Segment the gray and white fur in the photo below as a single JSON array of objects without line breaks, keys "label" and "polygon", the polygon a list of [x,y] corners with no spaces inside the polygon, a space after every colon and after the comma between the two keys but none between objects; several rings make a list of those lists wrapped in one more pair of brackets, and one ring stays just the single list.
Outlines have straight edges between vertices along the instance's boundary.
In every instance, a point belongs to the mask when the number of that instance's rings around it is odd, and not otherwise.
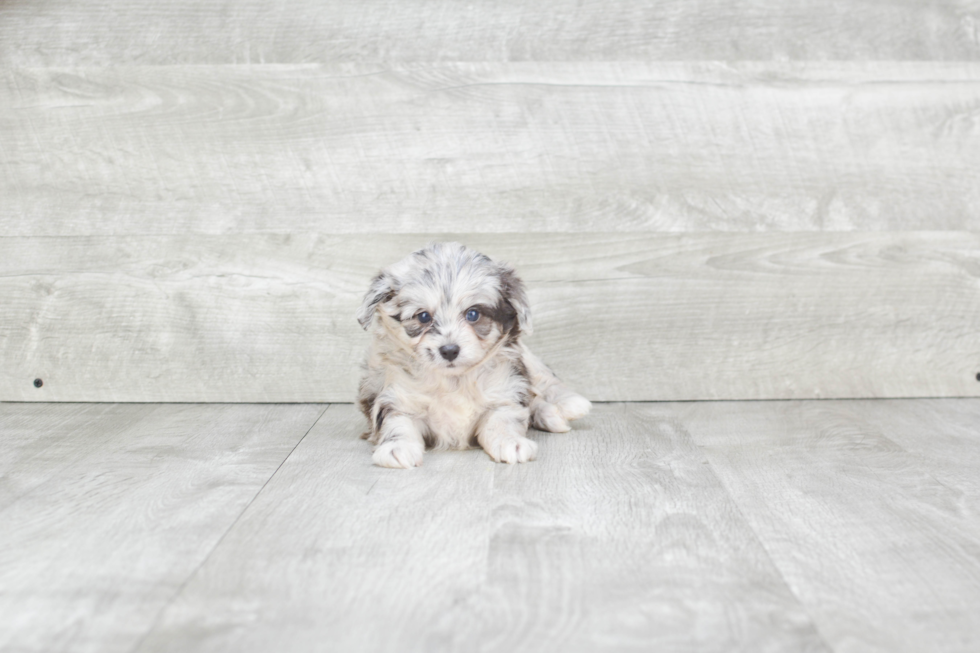
[{"label": "gray and white fur", "polygon": [[372,335],[357,400],[370,425],[363,437],[374,443],[373,462],[384,467],[409,468],[421,465],[425,449],[461,449],[479,445],[498,463],[528,462],[536,457],[537,444],[526,437],[529,425],[548,432],[570,431],[569,421],[585,416],[592,406],[589,401],[567,388],[519,339],[531,331],[530,309],[523,284],[513,269],[458,243],[433,243],[380,272],[372,281],[356,319]]}]

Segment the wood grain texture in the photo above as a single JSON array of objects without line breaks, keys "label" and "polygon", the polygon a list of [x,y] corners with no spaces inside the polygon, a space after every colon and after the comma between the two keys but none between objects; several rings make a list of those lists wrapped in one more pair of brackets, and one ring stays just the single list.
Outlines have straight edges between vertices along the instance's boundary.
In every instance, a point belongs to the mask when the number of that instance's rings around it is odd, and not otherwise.
[{"label": "wood grain texture", "polygon": [[[0,513],[32,490],[65,473],[85,452],[72,447],[72,441],[85,442],[90,449],[95,441],[101,445],[114,438],[153,411],[143,406],[121,406],[109,404],[66,404],[26,405],[0,404],[0,501]],[[65,454],[71,451],[75,456]]]},{"label": "wood grain texture", "polygon": [[602,406],[570,435],[540,436],[539,461],[519,467],[496,466],[480,451],[429,453],[422,469],[400,472],[371,467],[368,444],[355,438],[363,419],[354,406],[332,406],[159,620],[137,651],[517,651],[676,650],[707,651],[828,650],[688,436],[663,420],[646,420],[636,407]]},{"label": "wood grain texture", "polygon": [[976,400],[923,401],[783,402],[762,405],[737,403],[678,406],[675,413],[700,446],[820,632],[835,651],[974,651],[980,634],[975,616],[980,612],[980,483],[977,479],[980,409]]},{"label": "wood grain texture", "polygon": [[186,581],[324,410],[323,406],[90,405],[0,404],[0,498],[0,615],[0,651],[130,651],[182,585]]},{"label": "wood grain texture", "polygon": [[356,437],[364,422],[355,406],[273,406],[0,404],[0,649],[7,651],[524,651],[972,651],[980,634],[980,494],[979,399],[601,404],[569,434],[531,434],[540,443],[539,460],[522,466],[495,465],[480,451],[428,453],[423,467],[406,472],[371,467],[369,445]]},{"label": "wood grain texture", "polygon": [[980,63],[533,63],[376,64],[132,67],[61,69],[0,68],[0,229],[3,235],[144,235],[149,234],[491,232],[866,230],[980,230],[980,121]]},{"label": "wood grain texture", "polygon": [[539,460],[529,465],[496,468],[488,574],[479,592],[458,603],[429,634],[424,649],[466,651],[828,651],[805,611],[775,572],[772,563],[685,430],[670,418],[651,418],[644,405],[601,404],[569,434],[538,434]]},{"label": "wood grain texture", "polygon": [[21,66],[100,65],[133,62],[144,64],[277,63],[354,61],[677,60],[765,60],[980,59],[980,7],[974,0],[945,0],[934,2],[854,0],[845,5],[802,0],[774,3],[757,0],[717,0],[611,3],[598,1],[548,0],[461,4],[447,0],[411,0],[378,2],[294,0],[281,2],[180,0],[163,4],[142,0],[78,4],[63,0],[6,0],[0,7],[0,62]]},{"label": "wood grain texture", "polygon": [[[515,265],[529,287],[536,332],[527,342],[570,385],[594,400],[656,400],[980,395],[980,358],[980,236],[971,233],[919,232],[915,233],[803,233],[654,235],[620,234],[516,235],[446,235]],[[430,235],[348,236],[294,235],[24,238],[0,238],[0,295],[7,299],[0,332],[0,399],[32,401],[352,401],[367,340],[353,317],[373,273],[430,240]]]},{"label": "wood grain texture", "polygon": [[383,651],[415,651],[427,625],[477,589],[485,578],[490,523],[488,519],[495,463],[480,451],[430,453],[422,467],[403,474],[371,465],[371,445],[358,438],[365,420],[354,405],[331,406],[211,557],[164,613],[137,651]]}]

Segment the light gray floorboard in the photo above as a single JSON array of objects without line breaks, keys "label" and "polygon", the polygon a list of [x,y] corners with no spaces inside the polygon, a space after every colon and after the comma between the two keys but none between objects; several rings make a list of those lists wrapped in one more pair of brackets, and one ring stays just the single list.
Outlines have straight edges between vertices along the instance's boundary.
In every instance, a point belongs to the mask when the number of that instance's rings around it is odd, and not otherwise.
[{"label": "light gray floorboard", "polygon": [[496,466],[487,577],[480,591],[457,603],[427,634],[424,650],[489,651],[827,651],[806,612],[782,581],[759,542],[689,436],[674,419],[651,419],[643,405],[601,404],[569,434],[538,434],[539,460],[526,466]]},{"label": "light gray floorboard", "polygon": [[30,491],[67,473],[80,461],[94,455],[101,455],[106,446],[122,437],[147,415],[155,412],[155,407],[141,404],[134,405],[49,403],[33,406],[22,404],[0,404],[0,513]]},{"label": "light gray floorboard", "polygon": [[124,405],[0,404],[0,651],[129,651],[150,626],[156,616],[205,558],[323,411],[323,405]]},{"label": "light gray floorboard", "polygon": [[[593,400],[733,399],[980,395],[980,287],[977,283],[980,236],[971,232],[872,233],[449,235],[515,265],[530,289],[535,332],[527,342],[567,382]],[[432,239],[431,235],[255,235],[56,238],[0,238],[0,294],[6,301],[0,324],[0,398],[21,400],[208,401],[352,401],[367,338],[353,317],[374,273]]]},{"label": "light gray floorboard", "polygon": [[370,446],[354,437],[364,422],[354,406],[332,406],[165,613],[138,651],[252,651],[271,650],[397,651],[826,650],[817,633],[688,435],[666,422],[645,420],[641,409],[623,405],[602,405],[570,435],[536,435],[541,447],[537,463],[515,467],[494,465],[482,451],[428,453],[422,468],[406,472],[370,467]]},{"label": "light gray floorboard", "polygon": [[371,467],[369,445],[357,437],[364,419],[352,405],[331,406],[303,439],[321,406],[140,406],[0,404],[1,469],[10,502],[0,509],[0,651],[95,651],[547,651],[610,650],[713,651],[973,651],[980,636],[980,483],[977,479],[980,399],[934,400],[601,404],[569,434],[532,434],[540,443],[539,460],[523,466],[494,465],[481,451],[428,453],[423,467],[409,472]]},{"label": "light gray floorboard", "polygon": [[650,407],[650,415],[675,415],[689,430],[827,642],[837,651],[976,651],[980,637],[980,489],[980,404],[975,400],[950,400],[688,404],[671,408]]},{"label": "light gray floorboard", "polygon": [[594,63],[230,66],[132,66],[125,58],[115,66],[91,68],[0,68],[0,235],[117,235],[136,234],[496,232],[859,230],[980,229],[980,133],[973,109],[980,103],[980,62],[800,63]]},{"label": "light gray floorboard", "polygon": [[365,425],[363,415],[352,405],[331,406],[238,523],[164,614],[138,651],[339,651],[418,651],[428,626],[479,589],[487,578],[487,549],[492,526],[491,509],[495,464],[479,450],[428,455],[423,466],[406,474],[372,466],[369,445],[357,437]]},{"label": "light gray floorboard", "polygon": [[701,0],[692,3],[669,0],[617,3],[588,0],[509,0],[463,4],[449,0],[390,0],[365,3],[354,0],[213,1],[175,0],[165,3],[142,0],[75,3],[68,0],[5,0],[0,6],[0,60],[20,65],[113,64],[123,60],[147,64],[359,61],[494,60],[544,60],[713,59],[717,60],[796,59],[980,59],[980,9],[974,0],[915,2],[899,0],[852,0],[845,4],[796,0],[775,3],[762,0]]}]

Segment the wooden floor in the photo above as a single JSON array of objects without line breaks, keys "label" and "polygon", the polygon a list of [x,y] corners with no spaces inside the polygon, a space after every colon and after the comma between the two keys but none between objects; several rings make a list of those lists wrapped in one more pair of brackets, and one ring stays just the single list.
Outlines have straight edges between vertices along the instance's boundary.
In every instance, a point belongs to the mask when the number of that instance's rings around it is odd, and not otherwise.
[{"label": "wooden floor", "polygon": [[495,465],[481,451],[430,453],[417,471],[393,471],[370,466],[369,445],[357,438],[363,420],[352,405],[56,404],[0,403],[0,651],[736,651],[976,651],[980,638],[980,399],[601,404],[568,435],[537,434],[540,460],[524,466]]}]

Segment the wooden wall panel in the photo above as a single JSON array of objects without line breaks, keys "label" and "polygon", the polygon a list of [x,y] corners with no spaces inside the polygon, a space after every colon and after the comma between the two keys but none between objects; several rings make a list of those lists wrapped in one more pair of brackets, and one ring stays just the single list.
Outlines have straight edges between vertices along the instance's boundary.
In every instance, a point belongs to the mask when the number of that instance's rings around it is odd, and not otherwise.
[{"label": "wooden wall panel", "polygon": [[980,58],[980,7],[975,0],[912,2],[905,0],[852,0],[842,3],[801,0],[655,0],[611,3],[597,0],[510,0],[461,4],[452,0],[405,0],[381,2],[294,0],[273,3],[259,0],[175,0],[164,3],[145,0],[76,3],[69,0],[5,0],[0,7],[0,62],[21,66],[148,64],[285,63],[354,61],[459,61],[788,60],[975,60]]},{"label": "wooden wall panel", "polygon": [[289,232],[345,233],[663,231],[980,230],[980,121],[980,63],[789,64],[649,63],[505,64],[113,67],[81,69],[0,69],[0,233],[7,236]]},{"label": "wooden wall panel", "polygon": [[761,0],[609,3],[550,0],[462,4],[446,0],[369,3],[335,0],[84,3],[15,0],[0,7],[0,399],[168,401],[350,401],[364,339],[350,315],[374,270],[442,233],[455,233],[519,264],[531,284],[540,326],[533,345],[593,400],[977,395],[977,241],[980,230],[980,4],[976,0],[765,3]]},{"label": "wooden wall panel", "polygon": [[[594,400],[730,399],[980,395],[980,235],[963,232],[870,233],[457,235],[462,241],[516,265],[530,287],[536,328],[528,343],[570,383]],[[0,238],[0,295],[6,299],[0,330],[0,399],[9,400],[142,401],[352,401],[366,337],[352,317],[375,270],[430,240],[430,235],[250,235]],[[32,386],[35,376],[45,380],[41,389]]]}]

